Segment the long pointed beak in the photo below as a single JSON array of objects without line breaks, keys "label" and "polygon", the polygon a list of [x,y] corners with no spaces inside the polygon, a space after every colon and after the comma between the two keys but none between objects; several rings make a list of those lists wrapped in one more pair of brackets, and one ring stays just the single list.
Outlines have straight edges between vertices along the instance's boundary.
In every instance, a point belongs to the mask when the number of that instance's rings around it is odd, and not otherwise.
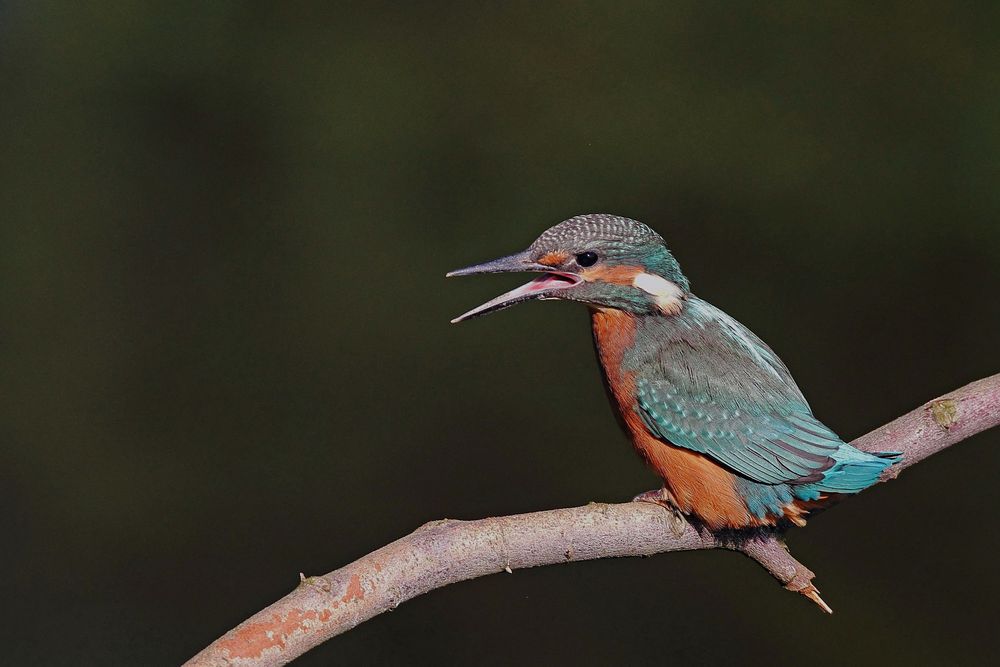
[{"label": "long pointed beak", "polygon": [[529,252],[525,251],[479,264],[447,272],[446,277],[453,277],[502,272],[528,272],[547,271],[551,268],[533,261]]},{"label": "long pointed beak", "polygon": [[535,299],[554,298],[556,292],[572,287],[583,281],[581,277],[571,273],[556,272],[551,267],[535,262],[527,251],[449,272],[445,277],[451,277],[504,272],[542,272],[542,275],[523,285],[501,295],[451,320],[453,324],[507,308],[521,302]]}]

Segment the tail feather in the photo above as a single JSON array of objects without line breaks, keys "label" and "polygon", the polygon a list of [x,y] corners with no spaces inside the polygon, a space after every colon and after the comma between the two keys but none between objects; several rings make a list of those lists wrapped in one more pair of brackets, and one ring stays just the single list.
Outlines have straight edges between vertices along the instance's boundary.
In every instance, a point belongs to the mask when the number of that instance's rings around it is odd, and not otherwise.
[{"label": "tail feather", "polygon": [[795,496],[803,500],[814,500],[822,493],[855,494],[875,484],[884,470],[902,460],[902,454],[898,452],[885,452],[870,454],[845,444],[836,451],[833,456],[835,464],[823,473],[823,479],[807,484],[795,487]]},{"label": "tail feather", "polygon": [[804,526],[809,513],[828,504],[830,499],[842,495],[854,494],[876,483],[884,469],[902,460],[902,454],[898,452],[866,453],[843,443],[834,454],[835,464],[824,472],[822,479],[804,484],[783,484],[771,485],[759,483],[739,476],[734,476],[738,491],[753,518],[752,525],[774,525],[781,518],[799,526]]}]

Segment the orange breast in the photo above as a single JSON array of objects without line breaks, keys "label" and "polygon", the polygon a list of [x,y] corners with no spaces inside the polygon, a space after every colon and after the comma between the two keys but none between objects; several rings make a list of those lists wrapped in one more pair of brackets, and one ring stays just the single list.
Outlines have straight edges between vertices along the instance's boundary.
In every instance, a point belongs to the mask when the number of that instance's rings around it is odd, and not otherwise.
[{"label": "orange breast", "polygon": [[635,343],[636,320],[633,316],[615,309],[593,309],[592,322],[595,344],[614,403],[640,455],[662,478],[680,510],[695,515],[711,529],[749,527],[766,523],[752,516],[737,490],[734,475],[705,456],[687,449],[677,447],[652,435],[633,408],[635,401],[635,375],[622,369],[623,353]]}]

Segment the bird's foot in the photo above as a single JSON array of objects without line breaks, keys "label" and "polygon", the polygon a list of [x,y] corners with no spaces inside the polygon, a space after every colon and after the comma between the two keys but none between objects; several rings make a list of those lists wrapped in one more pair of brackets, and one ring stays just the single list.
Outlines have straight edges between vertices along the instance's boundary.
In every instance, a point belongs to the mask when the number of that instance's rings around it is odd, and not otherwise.
[{"label": "bird's foot", "polygon": [[670,491],[665,486],[661,488],[644,492],[637,495],[631,500],[634,502],[646,502],[656,504],[673,511],[678,509],[676,503]]},{"label": "bird's foot", "polygon": [[675,537],[681,537],[688,526],[688,522],[678,507],[670,491],[664,487],[646,492],[637,495],[633,498],[633,502],[645,502],[655,504],[664,508],[669,512],[669,522],[671,531]]}]

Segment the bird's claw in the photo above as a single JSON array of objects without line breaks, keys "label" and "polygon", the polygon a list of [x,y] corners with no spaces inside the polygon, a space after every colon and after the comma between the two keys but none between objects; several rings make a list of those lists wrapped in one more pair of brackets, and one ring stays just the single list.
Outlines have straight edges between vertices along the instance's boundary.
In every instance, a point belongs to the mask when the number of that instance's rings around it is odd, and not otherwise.
[{"label": "bird's claw", "polygon": [[669,522],[671,531],[674,536],[679,538],[683,535],[688,525],[687,521],[683,514],[677,506],[670,492],[665,488],[655,489],[637,495],[633,498],[633,502],[645,502],[655,504],[664,508],[669,512]]}]

